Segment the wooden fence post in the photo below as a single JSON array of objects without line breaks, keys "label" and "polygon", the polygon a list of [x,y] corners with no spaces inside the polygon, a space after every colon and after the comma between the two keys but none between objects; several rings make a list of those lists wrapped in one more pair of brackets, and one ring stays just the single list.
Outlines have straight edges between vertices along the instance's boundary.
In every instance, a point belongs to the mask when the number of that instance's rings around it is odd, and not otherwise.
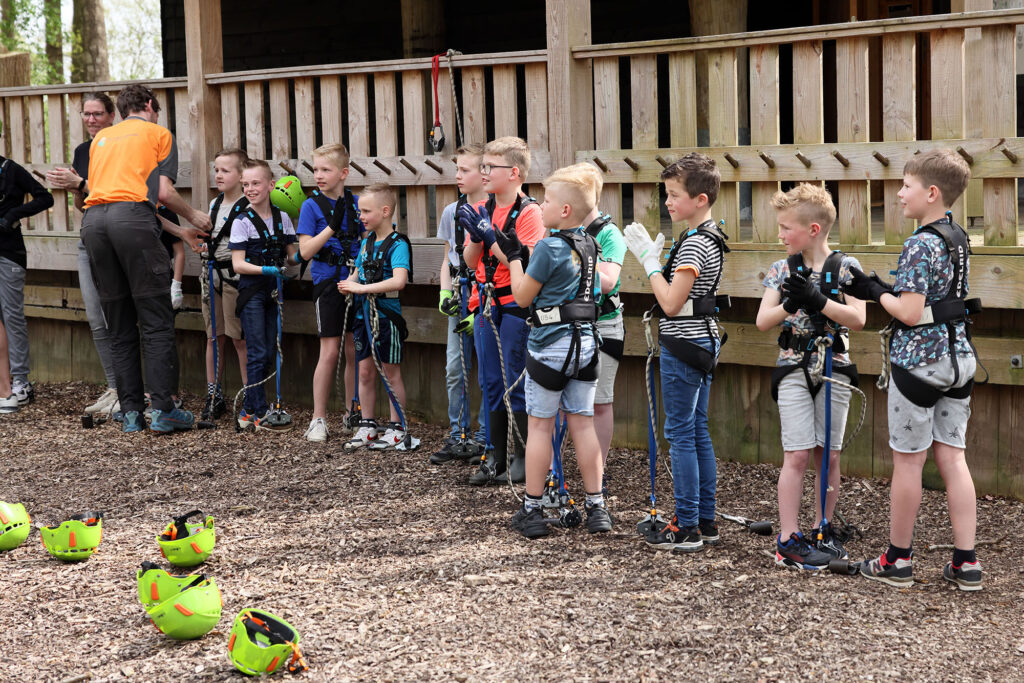
[{"label": "wooden fence post", "polygon": [[590,0],[546,0],[547,59],[548,63],[548,103],[557,103],[557,113],[549,117],[551,164],[552,169],[574,163],[575,151],[593,149],[594,145],[592,65],[590,60],[575,60],[570,50],[573,46],[591,44],[591,15]]},{"label": "wooden fence post", "polygon": [[186,46],[187,62],[189,121],[188,133],[192,139],[192,206],[203,211],[207,208],[210,197],[209,161],[222,144],[222,126],[219,91],[205,83],[205,74],[223,72],[222,28],[220,0],[185,0]]}]

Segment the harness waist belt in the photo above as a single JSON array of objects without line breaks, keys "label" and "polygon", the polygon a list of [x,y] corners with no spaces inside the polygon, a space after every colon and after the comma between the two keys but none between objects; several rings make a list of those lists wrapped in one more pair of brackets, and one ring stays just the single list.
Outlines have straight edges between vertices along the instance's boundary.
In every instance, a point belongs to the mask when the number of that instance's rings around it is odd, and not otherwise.
[{"label": "harness waist belt", "polygon": [[[794,335],[791,328],[785,328],[778,338],[778,344],[781,349],[802,352],[806,352],[813,351],[813,344],[819,335]],[[848,332],[844,331],[834,337],[832,348],[834,353],[845,353],[849,347],[849,343]]]},{"label": "harness waist belt", "polygon": [[964,300],[957,299],[946,301],[940,301],[925,307],[920,318],[914,327],[929,325],[958,320],[970,315],[974,315],[981,312],[982,306],[980,297]]},{"label": "harness waist belt", "polygon": [[534,381],[546,389],[553,391],[562,391],[571,379],[583,381],[595,381],[598,376],[598,353],[596,348],[591,359],[585,366],[577,368],[576,372],[570,375],[549,366],[534,358],[531,354],[527,353],[526,370]]},{"label": "harness waist belt", "polygon": [[597,318],[597,307],[592,303],[572,302],[558,306],[554,306],[534,309],[529,316],[530,323],[536,327],[573,322],[595,322]]},{"label": "harness waist belt", "polygon": [[927,408],[934,407],[941,398],[946,397],[956,399],[964,399],[969,397],[973,389],[974,379],[972,378],[961,387],[955,387],[944,391],[927,383],[906,369],[895,365],[891,365],[891,376],[901,393],[916,405]]},{"label": "harness waist belt", "polygon": [[671,320],[698,317],[713,315],[721,310],[731,308],[731,299],[729,295],[718,295],[713,297],[702,297],[699,299],[688,299],[683,306],[679,313],[675,316],[666,316],[662,319]]}]

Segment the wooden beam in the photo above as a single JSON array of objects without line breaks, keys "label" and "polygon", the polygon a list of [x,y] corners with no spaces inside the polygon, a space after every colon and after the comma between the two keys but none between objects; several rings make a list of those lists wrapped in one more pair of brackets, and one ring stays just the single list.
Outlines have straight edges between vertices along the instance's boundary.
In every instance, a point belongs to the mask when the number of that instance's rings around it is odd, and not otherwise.
[{"label": "wooden beam", "polygon": [[[220,72],[223,68],[221,3],[204,0],[185,0],[186,46],[186,61],[188,78],[189,112],[189,132],[192,142],[193,159],[210,160],[222,143],[222,122],[219,109],[219,93],[206,82],[205,74]],[[193,191],[192,206],[203,211],[207,208],[210,195],[209,191]],[[199,164],[196,169],[195,183],[198,188],[206,188],[210,185],[206,164]]]},{"label": "wooden beam", "polygon": [[[982,82],[981,90],[984,94],[982,110],[982,137],[1012,136],[1016,134],[1017,118],[1016,81],[1017,77],[1016,58],[1016,29],[1012,26],[994,26],[981,29],[981,47],[984,67],[978,80]],[[1017,244],[1018,203],[1016,178],[986,179],[983,183],[985,238],[986,245],[1008,246]]]},{"label": "wooden beam", "polygon": [[546,12],[548,78],[548,103],[558,103],[559,114],[549,118],[552,161],[556,168],[572,163],[576,150],[592,148],[594,144],[593,117],[591,106],[593,99],[593,86],[590,60],[574,59],[570,47],[591,43],[591,4],[590,0],[545,0]]},{"label": "wooden beam", "polygon": [[[869,142],[868,63],[868,39],[864,37],[839,39],[836,45],[837,101],[837,141],[842,142]],[[870,185],[867,180],[854,181],[840,181],[838,188],[837,214],[838,234],[842,244],[871,244],[871,211]]]},{"label": "wooden beam", "polygon": [[[916,139],[916,102],[917,98],[916,61],[917,36],[911,34],[897,34],[882,37],[882,140],[887,141],[911,141]],[[914,221],[905,218],[897,195],[902,186],[902,165],[898,165],[899,178],[884,181],[884,228],[886,244],[900,244],[914,230]]]},{"label": "wooden beam", "polygon": [[[964,29],[951,28],[932,32],[930,36],[931,63],[930,67],[931,81],[931,114],[932,138],[963,138],[965,130],[965,112],[964,101],[965,83],[964,60]],[[965,199],[960,196],[951,208],[953,218],[962,225],[966,224]]]},{"label": "wooden beam", "polygon": [[[779,85],[779,53],[777,45],[751,47],[749,52],[751,136],[751,145],[777,145],[780,141]],[[775,211],[771,204],[771,198],[779,189],[779,181],[752,182],[752,240],[757,243],[774,243],[778,241],[778,225]],[[760,158],[761,163],[766,164],[765,158]]]}]

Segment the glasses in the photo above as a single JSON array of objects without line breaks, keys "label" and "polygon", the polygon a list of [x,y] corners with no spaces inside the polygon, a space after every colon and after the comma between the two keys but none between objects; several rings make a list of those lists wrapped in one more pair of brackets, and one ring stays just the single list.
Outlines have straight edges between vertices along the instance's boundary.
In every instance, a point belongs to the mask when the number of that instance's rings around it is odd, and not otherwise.
[{"label": "glasses", "polygon": [[490,175],[494,169],[502,168],[506,169],[510,169],[515,168],[514,166],[483,164],[479,164],[479,172],[483,175]]},{"label": "glasses", "polygon": [[86,119],[97,119],[101,118],[107,114],[106,112],[82,112],[82,117]]}]

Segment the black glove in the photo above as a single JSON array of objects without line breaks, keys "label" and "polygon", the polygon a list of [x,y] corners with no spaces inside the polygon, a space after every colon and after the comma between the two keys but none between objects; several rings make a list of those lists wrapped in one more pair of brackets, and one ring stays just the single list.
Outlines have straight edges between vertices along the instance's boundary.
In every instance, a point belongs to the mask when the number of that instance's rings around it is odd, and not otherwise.
[{"label": "black glove", "polygon": [[509,263],[517,260],[521,261],[525,273],[528,263],[529,251],[523,245],[516,234],[516,230],[514,228],[507,234],[500,230],[494,231],[495,242],[504,254]]},{"label": "black glove", "polygon": [[790,298],[783,298],[782,305],[785,311],[791,315],[795,314],[799,310],[800,306],[797,302]]},{"label": "black glove", "polygon": [[809,314],[821,312],[827,302],[827,297],[820,291],[819,287],[802,274],[792,272],[783,284],[783,293],[791,302]]},{"label": "black glove", "polygon": [[882,294],[886,293],[893,294],[893,285],[881,280],[874,270],[870,276],[855,267],[850,267],[851,281],[840,286],[843,292],[861,300],[878,302]]},{"label": "black glove", "polygon": [[20,221],[16,220],[12,222],[6,217],[0,217],[0,233],[7,233],[12,232],[16,230],[20,227]]}]

